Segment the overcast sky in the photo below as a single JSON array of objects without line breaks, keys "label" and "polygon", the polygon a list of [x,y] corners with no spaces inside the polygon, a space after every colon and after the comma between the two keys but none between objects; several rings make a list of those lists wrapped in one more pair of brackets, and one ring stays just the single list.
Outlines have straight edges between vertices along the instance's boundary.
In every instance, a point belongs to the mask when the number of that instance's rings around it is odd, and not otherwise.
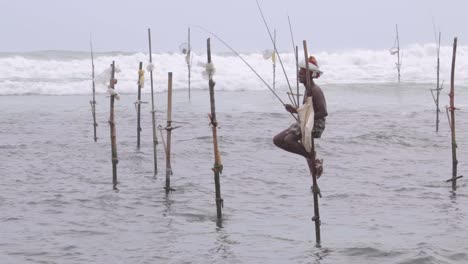
[{"label": "overcast sky", "polygon": [[[271,42],[258,10],[255,0],[112,0],[0,0],[0,52],[16,52],[46,50],[65,50],[88,51],[91,33],[96,51],[140,51],[147,52],[147,27],[152,28],[153,52],[177,51],[180,44],[187,40],[187,27],[191,25],[192,45],[195,50],[205,50],[205,40],[208,34],[192,26],[200,25],[215,33],[240,52],[261,51],[271,47]],[[392,47],[395,36],[395,24],[399,25],[401,45],[434,42],[433,19],[442,32],[442,43],[450,46],[454,36],[459,36],[459,45],[464,45],[468,40],[468,0],[462,0],[352,0],[290,0],[286,1],[274,0],[259,0],[270,28],[276,28],[278,36],[278,49],[284,51],[292,50],[291,40],[287,17],[290,17],[296,44],[300,44],[303,39],[308,40],[309,48],[316,51],[336,51],[360,48],[369,49],[386,49]],[[227,51],[219,42],[211,44],[216,46],[216,50]]]}]

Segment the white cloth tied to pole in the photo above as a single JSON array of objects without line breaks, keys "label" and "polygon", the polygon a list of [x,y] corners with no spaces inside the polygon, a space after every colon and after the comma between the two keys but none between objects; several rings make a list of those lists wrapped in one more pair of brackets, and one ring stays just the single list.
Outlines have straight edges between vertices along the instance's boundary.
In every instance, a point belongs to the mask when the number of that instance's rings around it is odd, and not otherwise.
[{"label": "white cloth tied to pole", "polygon": [[144,77],[145,71],[143,70],[139,70],[138,73],[139,75],[138,82],[137,82],[140,87],[143,88],[144,88]]},{"label": "white cloth tied to pole", "polygon": [[154,64],[152,63],[148,63],[147,67],[147,71],[152,72],[154,69]]},{"label": "white cloth tied to pole", "polygon": [[306,151],[310,153],[312,148],[312,133],[314,125],[314,112],[312,98],[313,97],[309,96],[307,97],[306,98],[306,102],[302,106],[297,109],[300,124],[301,134],[302,138],[301,139],[302,143],[306,150]]},{"label": "white cloth tied to pole", "polygon": [[120,96],[115,90],[115,89],[110,88],[109,87],[107,91],[110,96],[116,96],[114,97],[118,100],[120,100]]},{"label": "white cloth tied to pole", "polygon": [[[99,83],[97,84],[108,85],[109,83],[109,79],[110,81],[111,75],[112,67],[109,67],[99,74],[95,76],[95,82]],[[115,73],[120,73],[121,71],[120,67],[117,65],[115,65]]]},{"label": "white cloth tied to pole", "polygon": [[213,63],[208,63],[204,64],[205,69],[202,73],[204,78],[209,79],[211,79],[214,75],[216,71],[216,68],[215,68]]}]

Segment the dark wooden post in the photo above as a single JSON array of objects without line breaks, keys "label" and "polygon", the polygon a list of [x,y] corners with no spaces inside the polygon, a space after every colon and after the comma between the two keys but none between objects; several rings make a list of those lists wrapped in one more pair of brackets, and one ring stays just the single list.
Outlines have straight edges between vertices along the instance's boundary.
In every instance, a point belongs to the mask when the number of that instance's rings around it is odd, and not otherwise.
[{"label": "dark wooden post", "polygon": [[275,90],[276,82],[276,29],[274,29],[273,45],[274,47],[272,57],[273,76],[273,87],[272,85],[273,90]]},{"label": "dark wooden post", "polygon": [[299,70],[298,53],[298,46],[296,46],[295,49],[296,66],[296,74],[297,90],[297,105],[299,108],[300,104],[300,100],[299,83],[299,79],[298,74]]},{"label": "dark wooden post", "polygon": [[400,69],[401,65],[400,58],[400,51],[399,38],[398,29],[398,25],[396,25],[396,34],[397,50],[397,63],[396,67],[397,65],[398,77],[398,81],[400,84]]},{"label": "dark wooden post", "polygon": [[187,52],[186,59],[188,70],[188,86],[189,100],[191,100],[191,49],[190,32],[190,26],[188,29],[188,48]]},{"label": "dark wooden post", "polygon": [[441,32],[439,32],[439,36],[437,48],[437,84],[436,90],[437,88],[436,107],[436,132],[438,132],[439,126],[439,111],[440,113],[439,102],[440,93],[442,89],[442,88],[440,85],[440,46],[441,36]]},{"label": "dark wooden post", "polygon": [[451,74],[451,89],[449,94],[450,100],[450,107],[446,110],[450,111],[450,117],[449,122],[451,130],[452,157],[452,178],[446,181],[448,182],[452,182],[452,188],[454,192],[457,186],[456,185],[456,180],[464,176],[457,176],[457,167],[458,163],[456,150],[457,146],[456,140],[455,123],[455,109],[456,111],[454,100],[455,99],[454,82],[456,54],[457,44],[457,37],[454,38],[453,49],[452,63]]},{"label": "dark wooden post", "polygon": [[149,61],[150,63],[148,69],[150,72],[151,97],[152,105],[152,111],[151,109],[152,117],[153,139],[153,149],[154,171],[154,176],[155,178],[158,172],[157,163],[157,148],[158,142],[156,129],[156,120],[155,115],[156,113],[154,101],[153,80],[153,68],[152,59],[151,38],[151,32],[149,28],[148,29],[149,53]]},{"label": "dark wooden post", "polygon": [[95,75],[94,62],[94,58],[92,42],[90,42],[91,55],[92,69],[92,101],[90,101],[92,113],[93,120],[94,134],[94,141],[97,142],[97,127],[98,125],[96,121],[96,115],[95,108],[96,104],[95,95]]},{"label": "dark wooden post", "polygon": [[144,78],[144,72],[142,69],[142,62],[139,62],[138,81],[138,90],[137,103],[136,101],[137,107],[137,147],[139,150],[140,146],[140,132],[142,131],[141,126],[141,121],[140,123],[141,115],[141,90]]},{"label": "dark wooden post", "polygon": [[173,190],[170,186],[170,175],[172,174],[171,161],[171,145],[172,123],[172,72],[168,72],[168,89],[167,94],[168,92],[167,103],[167,124],[165,130],[166,128],[167,133],[166,152],[166,182],[165,187],[166,193],[167,193]]},{"label": "dark wooden post", "polygon": [[[210,122],[212,129],[213,140],[214,156],[214,167],[212,168],[214,175],[216,198],[217,217],[218,221],[222,221],[222,215],[223,199],[221,198],[220,175],[222,173],[223,167],[221,160],[220,152],[218,147],[217,126],[218,125],[216,117],[215,104],[214,89],[215,83],[212,77],[213,72],[208,70],[207,70],[209,78],[209,88],[210,100],[211,112],[209,116]],[[207,68],[213,69],[212,67],[211,52],[210,41],[210,37],[207,40],[207,62],[208,60]]]},{"label": "dark wooden post", "polygon": [[[117,181],[117,170],[118,158],[117,154],[116,135],[115,119],[114,110],[114,104],[116,95],[117,94],[113,93],[110,96],[110,115],[109,122],[110,126],[111,142],[112,161],[113,177],[113,185],[114,189],[116,189]],[[116,79],[115,78],[115,63],[113,60],[111,67],[111,75],[109,89],[115,90]]]},{"label": "dark wooden post", "polygon": [[[313,220],[315,223],[316,239],[316,243],[320,245],[321,239],[320,231],[320,227],[321,221],[320,223],[319,206],[318,199],[320,194],[320,190],[317,183],[317,174],[315,166],[315,161],[316,157],[315,148],[314,138],[312,135],[312,141],[311,156],[310,158],[313,165],[309,168],[311,171],[313,184],[312,187],[314,203],[314,215]],[[306,70],[306,85],[307,89],[311,89],[311,83],[309,67],[308,58],[309,58],[307,48],[307,44],[305,40],[303,42]]]},{"label": "dark wooden post", "polygon": [[[440,123],[439,116],[440,110],[439,103],[440,93],[442,89],[442,85],[440,85],[440,44],[441,34],[439,31],[439,35],[437,47],[437,63],[436,76],[437,74],[436,88],[430,90],[434,102],[436,106],[436,132],[438,132],[439,126],[439,121]],[[434,90],[436,93],[436,95],[434,95]]]}]

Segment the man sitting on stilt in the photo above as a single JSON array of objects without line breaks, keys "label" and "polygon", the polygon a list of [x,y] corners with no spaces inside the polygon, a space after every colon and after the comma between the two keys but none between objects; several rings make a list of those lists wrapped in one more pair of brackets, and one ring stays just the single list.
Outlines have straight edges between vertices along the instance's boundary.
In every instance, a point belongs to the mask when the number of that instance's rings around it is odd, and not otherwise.
[{"label": "man sitting on stilt", "polygon": [[[310,56],[308,62],[310,77],[310,87],[307,87],[306,82],[306,66],[304,62],[301,63],[298,75],[299,81],[304,85],[305,89],[303,102],[303,106],[297,109],[293,106],[289,104],[285,105],[286,110],[291,113],[298,113],[299,109],[299,116],[304,116],[300,114],[309,111],[306,116],[313,115],[313,127],[311,133],[312,138],[320,138],[325,128],[326,115],[328,115],[327,110],[325,97],[322,90],[313,80],[320,77],[323,72],[319,68],[316,59],[312,56]],[[307,120],[301,120],[301,117],[298,119],[302,122],[297,122],[293,124],[287,129],[281,132],[274,137],[273,141],[276,146],[290,152],[301,155],[306,158],[310,169],[315,165],[317,174],[317,178],[321,176],[323,170],[322,166],[323,160],[316,159],[315,162],[310,161],[311,153],[309,153],[304,145],[307,145],[305,141],[309,142],[311,138],[307,139],[307,135],[302,135],[301,131],[308,131],[303,129],[305,129]],[[310,146],[308,148],[310,152]]]}]

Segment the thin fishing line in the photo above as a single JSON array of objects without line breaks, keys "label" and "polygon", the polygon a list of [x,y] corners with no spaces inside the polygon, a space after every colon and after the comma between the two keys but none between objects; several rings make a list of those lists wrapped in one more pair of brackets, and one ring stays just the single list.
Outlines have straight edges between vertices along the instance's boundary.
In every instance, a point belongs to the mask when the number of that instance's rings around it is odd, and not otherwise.
[{"label": "thin fishing line", "polygon": [[[268,84],[255,70],[241,55],[232,48],[229,44],[224,41],[214,33],[203,27],[198,25],[192,25],[212,35],[213,36],[227,47],[245,63],[256,75],[265,85],[275,96],[282,104],[283,106],[287,106],[286,105],[283,101],[277,94]],[[297,121],[297,117],[290,113]]]},{"label": "thin fishing line", "polygon": [[[279,61],[286,79],[290,92],[293,93],[290,83],[283,64],[279,53],[277,50],[276,45],[273,39],[272,35],[265,18],[259,3],[258,0],[256,0],[257,5],[263,20],[269,35],[272,42]],[[295,107],[299,106],[295,103],[295,100],[294,99],[294,104],[297,106]]]}]

